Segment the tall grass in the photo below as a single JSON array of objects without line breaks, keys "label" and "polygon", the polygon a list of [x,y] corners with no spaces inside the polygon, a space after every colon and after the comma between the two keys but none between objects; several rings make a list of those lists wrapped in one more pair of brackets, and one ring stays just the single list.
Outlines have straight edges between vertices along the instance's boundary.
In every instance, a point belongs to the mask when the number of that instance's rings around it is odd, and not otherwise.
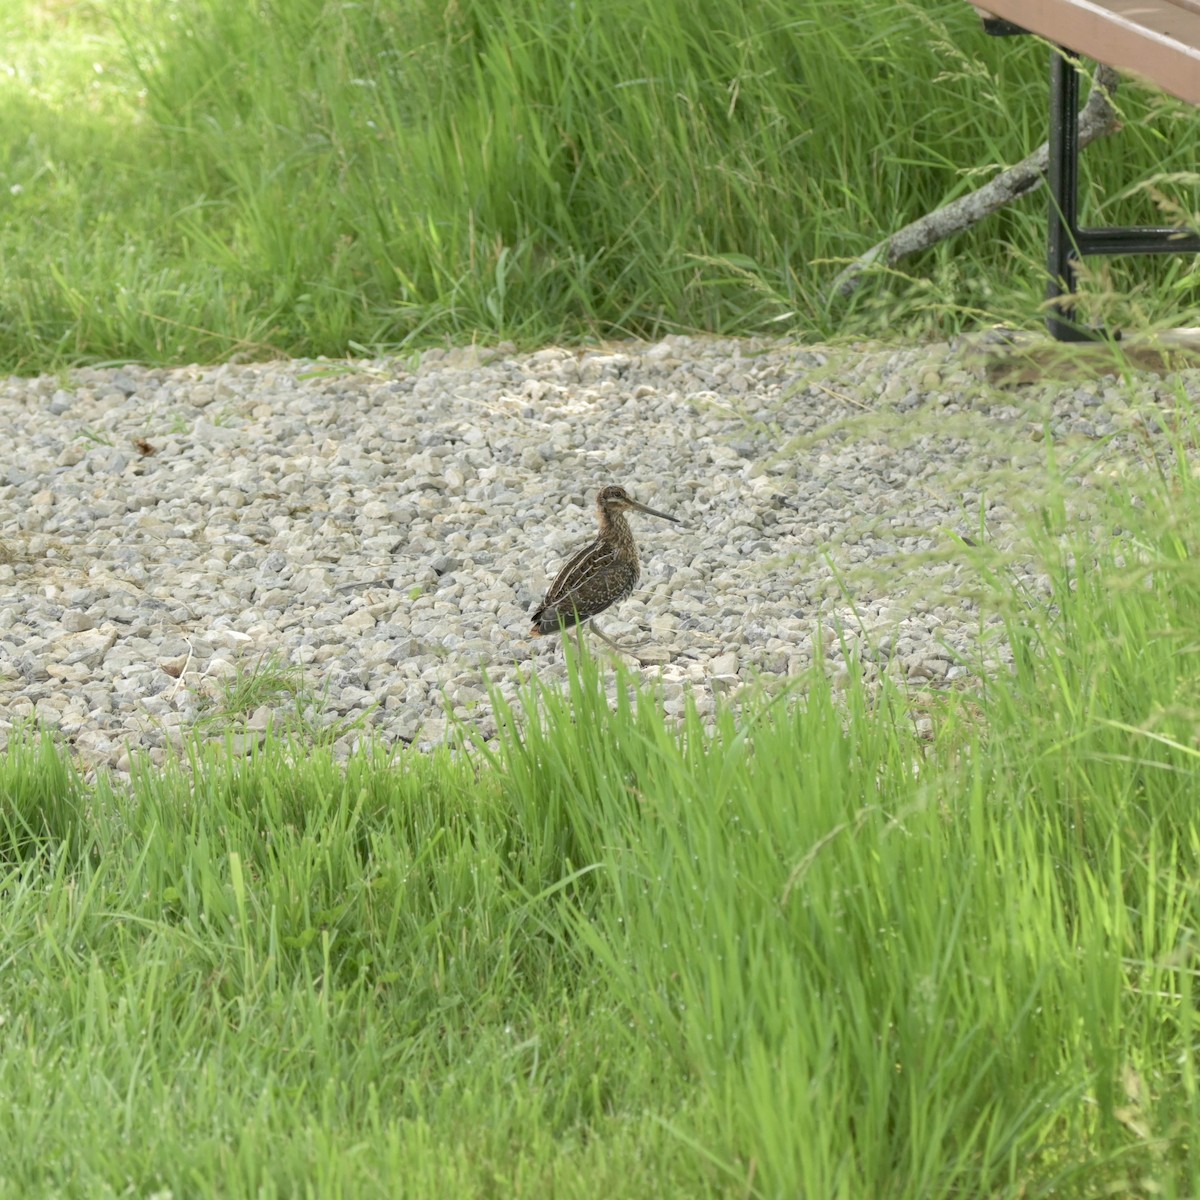
[{"label": "tall grass", "polygon": [[[0,762],[0,1090],[0,1179],[12,1194],[338,1195],[893,1196],[1195,1195],[1200,1185],[1195,995],[1200,918],[1198,486],[1184,460],[1100,503],[1095,536],[1079,536],[1052,499],[1034,538],[1046,588],[1028,592],[978,551],[986,603],[1005,615],[1015,665],[974,692],[923,696],[851,682],[837,695],[818,672],[794,695],[746,700],[707,730],[692,711],[676,729],[648,689],[585,658],[573,663],[567,693],[531,685],[516,708],[497,702],[498,740],[436,755],[363,753],[338,766],[324,750],[274,739],[244,761],[218,746],[124,788],[82,782],[52,743],[29,739]],[[932,737],[918,736],[916,712],[936,714]]]},{"label": "tall grass", "polygon": [[[568,702],[541,694],[542,720],[518,734],[511,723],[502,757],[515,801],[529,803],[526,822],[587,797],[582,861],[600,860],[610,903],[574,920],[578,936],[627,998],[632,1046],[651,1043],[683,1073],[699,1096],[687,1121],[661,1121],[726,1181],[730,1194],[884,1196],[1104,1194],[1191,1194],[1199,1177],[1189,1132],[1198,1116],[1192,990],[1200,890],[1197,886],[1197,620],[1200,575],[1177,501],[1139,522],[1129,543],[1043,542],[1055,598],[1050,606],[1015,605],[1009,635],[1021,648],[1014,677],[991,680],[981,701],[946,721],[932,749],[917,742],[905,698],[887,690],[871,704],[857,688],[838,704],[818,680],[802,706],[777,702],[726,721],[712,739],[690,718],[680,747],[640,708],[610,718],[593,690],[577,689]],[[1194,513],[1194,484],[1181,508]]]},{"label": "tall grass", "polygon": [[[286,353],[344,354],[438,339],[545,340],[688,330],[797,332],[807,335],[944,332],[989,316],[1033,323],[1040,300],[1045,198],[1035,197],[911,264],[912,277],[877,280],[850,307],[824,299],[837,262],[976,184],[999,165],[1020,158],[1045,137],[1046,48],[1029,39],[988,39],[960,0],[685,4],[621,0],[603,7],[532,0],[342,4],[221,0],[58,6],[15,0],[0,23],[14,70],[0,81],[4,125],[26,132],[1,148],[0,364],[22,370],[95,359],[201,360]],[[1088,149],[1087,205],[1108,219],[1154,219],[1146,193],[1115,203],[1129,188],[1165,171],[1186,176],[1163,188],[1187,212],[1195,211],[1192,172],[1200,139],[1188,109],[1130,85],[1121,92],[1127,127],[1108,144]],[[1116,317],[1166,318],[1194,295],[1188,261],[1103,266],[1092,291],[1118,294]]]}]

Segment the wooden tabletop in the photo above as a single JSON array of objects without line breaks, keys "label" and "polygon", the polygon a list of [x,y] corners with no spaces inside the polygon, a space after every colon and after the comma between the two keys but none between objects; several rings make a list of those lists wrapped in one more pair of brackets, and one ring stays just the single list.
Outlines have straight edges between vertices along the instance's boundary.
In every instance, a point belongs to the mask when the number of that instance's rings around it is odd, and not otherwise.
[{"label": "wooden tabletop", "polygon": [[1200,0],[988,0],[975,8],[1008,21],[1089,58],[1145,78],[1176,97],[1200,106]]}]

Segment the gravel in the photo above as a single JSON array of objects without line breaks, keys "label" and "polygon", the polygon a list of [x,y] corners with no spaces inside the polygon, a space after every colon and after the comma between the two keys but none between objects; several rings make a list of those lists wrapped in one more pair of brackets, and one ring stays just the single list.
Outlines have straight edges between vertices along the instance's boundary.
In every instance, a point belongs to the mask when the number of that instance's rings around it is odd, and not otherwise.
[{"label": "gravel", "polygon": [[[307,718],[345,752],[367,733],[428,746],[445,738],[450,713],[494,734],[488,681],[509,699],[532,670],[555,686],[565,674],[559,638],[529,639],[529,614],[565,556],[592,536],[594,490],[613,481],[681,519],[680,526],[633,514],[644,570],[635,595],[599,622],[608,635],[636,647],[642,677],[660,683],[665,711],[681,715],[690,694],[703,715],[757,679],[771,686],[824,658],[835,680],[888,673],[917,687],[959,686],[1007,661],[994,616],[979,611],[977,574],[955,534],[988,541],[1018,565],[1026,518],[1046,484],[1046,432],[1060,448],[1103,446],[1075,481],[1081,495],[1134,465],[1162,435],[1155,415],[1200,392],[1200,373],[992,387],[974,350],[944,345],[810,347],[781,341],[679,338],[574,350],[430,350],[418,359],[310,361],[165,369],[130,366],[0,382],[0,742],[29,717],[60,731],[84,765],[127,769],[136,750],[158,762],[193,729],[234,706],[233,687],[259,664],[287,662],[311,699]],[[239,737],[246,748],[301,702],[285,692],[248,699]]]}]

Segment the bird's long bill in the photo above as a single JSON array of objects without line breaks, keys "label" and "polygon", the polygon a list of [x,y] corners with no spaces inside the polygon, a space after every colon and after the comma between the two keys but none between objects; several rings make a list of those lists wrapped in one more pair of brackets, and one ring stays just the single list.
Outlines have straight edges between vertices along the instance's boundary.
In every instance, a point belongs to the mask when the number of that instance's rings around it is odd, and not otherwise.
[{"label": "bird's long bill", "polygon": [[654,509],[635,501],[628,501],[629,506],[641,512],[674,522],[679,524],[679,519],[664,512]]}]

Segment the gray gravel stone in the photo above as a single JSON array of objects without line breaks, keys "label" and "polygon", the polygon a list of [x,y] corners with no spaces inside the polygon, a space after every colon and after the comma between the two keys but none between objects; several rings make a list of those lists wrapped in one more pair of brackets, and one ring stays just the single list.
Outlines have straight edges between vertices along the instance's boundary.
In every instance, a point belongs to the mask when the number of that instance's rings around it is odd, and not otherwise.
[{"label": "gray gravel stone", "polygon": [[[977,670],[1003,670],[1008,660],[998,621],[975,608],[976,580],[957,534],[1010,554],[1024,543],[1022,507],[1034,505],[1045,476],[1044,430],[1080,449],[1106,439],[1079,494],[1147,455],[1169,455],[1170,413],[1181,393],[1200,399],[1200,374],[996,389],[964,355],[946,345],[806,347],[781,341],[670,337],[656,343],[517,353],[476,347],[429,351],[420,359],[77,371],[67,378],[0,379],[0,538],[13,552],[0,568],[0,743],[18,720],[36,714],[64,729],[84,763],[128,768],[127,746],[162,753],[244,673],[268,661],[291,668],[331,721],[363,721],[383,738],[431,746],[450,734],[449,712],[489,737],[495,728],[484,677],[509,701],[532,669],[554,687],[565,679],[559,638],[529,639],[528,614],[565,558],[594,535],[592,495],[610,481],[680,518],[679,526],[633,514],[644,566],[638,590],[599,624],[635,652],[630,662],[661,687],[666,712],[682,715],[690,698],[703,717],[759,679],[801,675],[818,656],[837,684],[889,675],[912,686],[963,686]],[[290,693],[258,705],[237,733],[243,750],[296,705]],[[363,736],[334,727],[342,751]],[[1044,594],[1046,583],[1029,572],[1021,582]]]}]

